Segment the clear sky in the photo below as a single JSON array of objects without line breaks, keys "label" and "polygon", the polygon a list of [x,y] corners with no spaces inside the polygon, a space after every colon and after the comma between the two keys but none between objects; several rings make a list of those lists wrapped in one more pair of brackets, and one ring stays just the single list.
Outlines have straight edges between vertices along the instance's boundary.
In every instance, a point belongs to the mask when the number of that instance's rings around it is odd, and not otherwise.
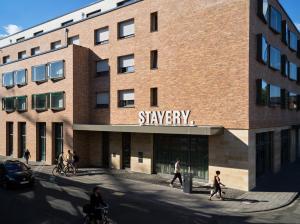
[{"label": "clear sky", "polygon": [[[17,0],[13,1],[5,0],[0,0],[0,37],[35,25],[42,22],[71,11],[94,2],[97,0]],[[293,20],[295,24],[297,24],[300,29],[300,0],[279,0],[285,8],[288,13]]]}]

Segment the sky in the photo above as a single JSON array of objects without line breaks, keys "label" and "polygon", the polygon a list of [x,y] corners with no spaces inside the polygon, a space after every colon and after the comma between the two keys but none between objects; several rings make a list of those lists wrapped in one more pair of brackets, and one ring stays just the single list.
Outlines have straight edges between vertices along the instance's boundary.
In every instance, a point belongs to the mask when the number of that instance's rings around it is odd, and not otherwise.
[{"label": "sky", "polygon": [[[6,35],[9,35],[40,23],[53,18],[64,14],[71,11],[87,5],[96,1],[97,0],[18,0],[12,1],[4,0],[0,0],[0,38]],[[300,0],[279,0],[282,4],[291,18],[300,30]]]}]

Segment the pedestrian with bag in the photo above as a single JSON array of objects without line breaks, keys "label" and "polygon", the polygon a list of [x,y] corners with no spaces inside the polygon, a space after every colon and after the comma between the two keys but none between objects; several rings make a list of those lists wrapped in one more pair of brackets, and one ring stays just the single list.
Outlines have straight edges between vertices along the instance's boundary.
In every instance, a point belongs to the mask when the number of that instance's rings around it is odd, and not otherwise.
[{"label": "pedestrian with bag", "polygon": [[178,158],[175,164],[174,176],[172,182],[171,180],[170,186],[173,187],[174,185],[173,186],[174,181],[178,178],[180,182],[181,186],[182,189],[182,180],[180,168],[180,161]]}]

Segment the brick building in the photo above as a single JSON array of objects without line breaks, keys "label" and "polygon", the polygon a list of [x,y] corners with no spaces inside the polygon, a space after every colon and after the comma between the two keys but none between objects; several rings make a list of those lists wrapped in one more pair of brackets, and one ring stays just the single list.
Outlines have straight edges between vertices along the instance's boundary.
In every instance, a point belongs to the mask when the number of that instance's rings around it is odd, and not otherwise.
[{"label": "brick building", "polygon": [[4,38],[0,42],[2,85],[0,92],[2,100],[2,110],[0,114],[0,154],[16,158],[22,157],[24,149],[29,148],[33,161],[44,161],[51,165],[60,151],[75,150],[79,154],[82,166],[101,166],[138,172],[171,175],[176,158],[181,158],[184,173],[191,171],[195,178],[210,182],[216,170],[221,170],[224,181],[228,187],[249,190],[255,186],[258,179],[269,173],[277,172],[300,155],[299,70],[300,63],[299,32],[283,8],[277,0],[167,0],[163,1],[155,0],[102,0],[88,6]]}]

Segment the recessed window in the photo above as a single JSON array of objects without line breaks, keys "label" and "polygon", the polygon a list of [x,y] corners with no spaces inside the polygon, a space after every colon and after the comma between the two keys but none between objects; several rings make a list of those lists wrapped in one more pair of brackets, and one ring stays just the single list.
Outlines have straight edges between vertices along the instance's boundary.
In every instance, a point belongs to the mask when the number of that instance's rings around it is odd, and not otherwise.
[{"label": "recessed window", "polygon": [[135,28],[134,19],[132,19],[118,23],[118,37],[119,39],[131,37],[135,35]]},{"label": "recessed window", "polygon": [[36,32],[32,35],[34,36],[39,36],[40,35],[45,31],[41,30]]},{"label": "recessed window", "polygon": [[88,18],[96,15],[101,13],[101,9],[97,10],[96,10],[87,14],[86,17]]},{"label": "recessed window", "polygon": [[297,81],[298,77],[297,78],[298,74],[298,69],[297,65],[291,62],[289,64],[289,78],[294,81]]},{"label": "recessed window", "polygon": [[258,44],[257,47],[257,55],[258,61],[263,62],[261,63],[267,64],[268,62],[268,56],[269,52],[268,48],[268,43],[265,37],[263,36],[265,35],[259,34],[257,37]]},{"label": "recessed window", "polygon": [[2,83],[3,87],[10,88],[14,86],[14,73],[12,72],[6,72],[8,73],[3,73],[2,76]]},{"label": "recessed window", "polygon": [[27,96],[19,96],[17,97],[16,98],[16,110],[20,112],[23,112],[27,110]]},{"label": "recessed window", "polygon": [[296,51],[298,50],[298,38],[296,34],[297,33],[295,33],[291,31],[289,31],[289,46],[291,50]]},{"label": "recessed window", "polygon": [[26,58],[26,51],[21,51],[23,52],[18,52],[18,58],[19,60],[22,59]]},{"label": "recessed window", "polygon": [[19,86],[23,86],[27,84],[27,71],[26,69],[22,69],[22,70],[15,71],[14,76],[15,74],[14,81],[15,79],[15,84]]},{"label": "recessed window", "polygon": [[13,145],[14,137],[13,124],[15,123],[11,122],[6,122],[6,137],[7,141],[6,146],[7,147],[6,150],[6,154],[7,156],[11,156],[13,153],[14,143]]},{"label": "recessed window", "polygon": [[153,50],[152,52],[151,50],[150,57],[151,57],[150,60],[150,68],[153,69],[157,69],[158,67],[158,52],[157,50]]},{"label": "recessed window", "polygon": [[58,61],[49,63],[48,68],[49,75],[48,73],[48,75],[50,79],[60,79],[64,78],[64,61],[62,60],[63,61]]},{"label": "recessed window", "polygon": [[32,95],[32,109],[34,109],[38,111],[43,111],[48,109],[50,100],[49,94],[45,94],[47,93],[43,94],[36,94]]},{"label": "recessed window", "polygon": [[72,44],[76,45],[80,45],[79,35],[74,36],[68,38],[68,44],[70,45],[74,45]]},{"label": "recessed window", "polygon": [[97,67],[96,66],[97,74],[98,76],[107,75],[109,75],[110,72],[109,61],[108,59],[104,59],[104,60],[97,61],[96,65]]},{"label": "recessed window", "polygon": [[6,98],[2,98],[2,109],[6,111],[7,112],[13,112],[15,109],[15,99],[17,98],[13,97],[4,97]]},{"label": "recessed window", "polygon": [[3,59],[3,64],[5,64],[11,62],[10,57],[11,56],[4,56]]},{"label": "recessed window", "polygon": [[282,99],[280,98],[282,97],[281,94],[281,90],[278,86],[272,85],[270,85],[269,100],[269,105],[274,107],[279,106],[281,106]]},{"label": "recessed window", "polygon": [[42,82],[47,81],[46,65],[41,65],[37,66],[33,66],[32,69],[32,81],[35,82]]},{"label": "recessed window", "polygon": [[256,101],[258,105],[260,105],[264,106],[268,105],[269,91],[269,85],[263,80],[259,79],[258,81],[257,79],[257,94]]},{"label": "recessed window", "polygon": [[117,7],[123,6],[130,3],[136,1],[134,0],[124,0],[122,1],[117,3]]},{"label": "recessed window", "polygon": [[282,75],[286,77],[289,77],[289,72],[290,62],[289,62],[287,57],[286,55],[282,55],[282,63],[281,61],[282,69]]},{"label": "recessed window", "polygon": [[153,106],[158,106],[158,89],[156,88],[151,88],[150,91],[150,105]]},{"label": "recessed window", "polygon": [[280,50],[274,47],[270,46],[269,48],[270,50],[269,55],[270,53],[270,60],[269,65],[272,69],[276,70],[280,70],[281,68],[281,54]]},{"label": "recessed window", "polygon": [[101,93],[97,93],[96,96],[96,107],[99,108],[108,108],[109,106],[109,92],[99,92]]},{"label": "recessed window", "polygon": [[138,152],[138,163],[143,163],[143,156],[144,158],[143,152]]},{"label": "recessed window", "polygon": [[73,19],[66,21],[62,23],[61,24],[62,27],[69,25],[73,23]]},{"label": "recessed window", "polygon": [[51,45],[51,50],[53,50],[58,49],[62,47],[61,41],[54,41],[56,42],[52,42]]},{"label": "recessed window", "polygon": [[31,54],[32,56],[40,54],[40,47],[35,47],[31,49]]},{"label": "recessed window", "polygon": [[282,40],[287,46],[289,43],[289,30],[287,22],[285,20],[283,21],[282,22]]},{"label": "recessed window", "polygon": [[150,26],[150,30],[151,32],[155,32],[158,31],[158,12],[153,12],[152,14],[151,12],[150,18],[150,22],[151,22]]},{"label": "recessed window", "polygon": [[25,37],[21,37],[21,38],[16,39],[16,42],[20,42],[25,40]]},{"label": "recessed window", "polygon": [[270,22],[269,24],[271,29],[277,33],[281,33],[282,25],[282,17],[279,11],[273,7],[271,5],[270,8]]},{"label": "recessed window", "polygon": [[299,105],[298,104],[298,97],[296,93],[289,92],[288,95],[288,109],[293,110],[297,110]]},{"label": "recessed window", "polygon": [[135,99],[134,90],[132,89],[130,90],[119,90],[118,93],[118,106],[121,107],[134,107],[134,103]]},{"label": "recessed window", "polygon": [[259,0],[258,3],[258,16],[266,23],[268,22],[269,18],[269,4],[268,0]]},{"label": "recessed window", "polygon": [[54,93],[50,93],[51,101],[51,109],[54,110],[63,110],[65,107],[65,102],[64,104],[65,98],[65,93],[63,92],[58,92]]},{"label": "recessed window", "polygon": [[134,60],[134,55],[132,54],[130,55],[122,56],[118,57],[118,73],[131,73],[135,71]]},{"label": "recessed window", "polygon": [[105,44],[109,42],[109,27],[105,27],[103,28],[102,28],[95,30],[95,42],[96,46],[98,44]]}]

